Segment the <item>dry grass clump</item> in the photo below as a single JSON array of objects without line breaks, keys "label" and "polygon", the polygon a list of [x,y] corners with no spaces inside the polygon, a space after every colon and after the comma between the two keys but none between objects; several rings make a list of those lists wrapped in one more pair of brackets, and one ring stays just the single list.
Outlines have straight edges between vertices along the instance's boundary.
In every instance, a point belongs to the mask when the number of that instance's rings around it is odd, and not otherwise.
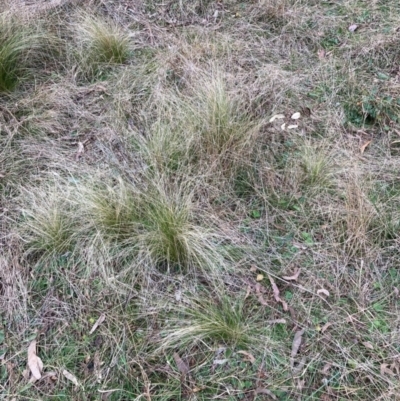
[{"label": "dry grass clump", "polygon": [[198,175],[200,171],[205,176],[216,179],[221,176],[232,178],[235,174],[236,170],[242,163],[246,163],[251,156],[252,151],[255,147],[261,124],[257,119],[252,118],[250,112],[233,91],[229,91],[224,78],[221,72],[202,75],[187,91],[180,92],[172,91],[158,97],[158,115],[157,120],[150,129],[148,140],[141,141],[143,151],[150,164],[159,169],[181,170]]},{"label": "dry grass clump", "polygon": [[68,201],[67,188],[59,185],[44,187],[40,191],[31,189],[30,192],[25,191],[24,196],[26,204],[22,210],[21,232],[21,236],[25,244],[27,256],[39,260],[50,261],[63,255],[69,255],[74,252],[76,245],[76,239],[79,232],[76,216],[74,214]]},{"label": "dry grass clump", "polygon": [[131,44],[129,34],[122,29],[117,23],[84,13],[77,16],[77,22],[70,28],[77,33],[77,53],[80,67],[83,73],[88,76],[98,75],[104,72],[111,66],[126,63],[130,57],[131,53]]},{"label": "dry grass clump", "polygon": [[113,186],[101,187],[94,187],[86,193],[83,201],[88,210],[88,217],[93,224],[95,230],[99,233],[101,242],[110,244],[109,255],[118,260],[126,260],[130,258],[137,257],[159,267],[165,266],[169,270],[197,267],[205,270],[218,268],[217,264],[218,259],[213,242],[214,235],[197,224],[195,216],[195,206],[192,199],[193,195],[182,187],[172,186],[166,186],[165,182],[155,182],[145,189],[140,189],[129,183],[120,180]]},{"label": "dry grass clump", "polygon": [[224,345],[239,349],[252,349],[260,341],[268,348],[273,346],[273,342],[270,336],[270,329],[267,325],[263,327],[255,324],[257,318],[264,314],[256,308],[250,311],[245,305],[245,301],[242,294],[235,298],[221,292],[218,288],[215,294],[198,294],[184,299],[187,305],[183,306],[176,305],[169,308],[166,318],[166,326],[163,330],[157,351],[173,348],[190,349],[205,343]]},{"label": "dry grass clump", "polygon": [[206,271],[224,268],[223,257],[218,254],[217,248],[219,237],[210,230],[202,228],[197,222],[200,216],[194,205],[192,192],[175,186],[167,186],[162,182],[155,182],[145,189],[141,189],[120,179],[116,184],[105,185],[100,183],[83,188],[57,184],[54,188],[49,187],[41,192],[24,193],[27,202],[23,209],[20,234],[25,244],[27,257],[49,262],[66,255],[69,257],[73,255],[87,259],[89,263],[97,249],[102,255],[101,259],[110,267],[120,265],[117,269],[138,265],[133,260],[142,261],[138,266],[142,269],[148,266],[174,271],[179,270],[186,271],[193,268]]},{"label": "dry grass clump", "polygon": [[0,92],[10,92],[15,89],[18,83],[26,81],[32,76],[33,68],[43,63],[50,58],[55,48],[54,38],[47,32],[41,28],[39,23],[26,25],[8,13],[0,14]]}]

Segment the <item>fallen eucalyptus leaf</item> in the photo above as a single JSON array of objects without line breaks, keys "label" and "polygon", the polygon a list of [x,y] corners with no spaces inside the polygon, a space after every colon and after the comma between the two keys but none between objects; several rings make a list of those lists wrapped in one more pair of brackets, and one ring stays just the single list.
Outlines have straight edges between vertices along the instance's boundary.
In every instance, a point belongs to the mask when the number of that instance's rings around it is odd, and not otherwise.
[{"label": "fallen eucalyptus leaf", "polygon": [[181,358],[178,353],[174,352],[173,357],[177,366],[178,370],[184,375],[186,375],[188,374],[190,370],[188,366]]},{"label": "fallen eucalyptus leaf", "polygon": [[38,380],[42,377],[41,373],[43,369],[43,363],[36,353],[36,340],[33,340],[30,344],[28,348],[28,366],[33,378],[36,380]]},{"label": "fallen eucalyptus leaf", "polygon": [[295,273],[293,275],[289,276],[283,276],[282,278],[289,281],[297,281],[298,278],[301,272],[301,269],[296,269]]},{"label": "fallen eucalyptus leaf", "polygon": [[348,29],[350,32],[354,32],[358,29],[359,25],[357,24],[353,24],[349,26]]},{"label": "fallen eucalyptus leaf", "polygon": [[256,360],[254,356],[250,353],[246,351],[238,351],[237,353],[245,356],[247,361],[251,362],[253,364],[255,361]]},{"label": "fallen eucalyptus leaf", "polygon": [[71,373],[64,369],[62,372],[62,374],[76,386],[78,387],[79,385],[79,383],[76,377]]},{"label": "fallen eucalyptus leaf", "polygon": [[321,295],[322,294],[328,297],[329,295],[330,297],[330,294],[328,290],[324,289],[318,289],[317,292],[318,295]]},{"label": "fallen eucalyptus leaf", "polygon": [[296,356],[298,352],[302,342],[302,335],[304,334],[305,330],[306,329],[302,329],[296,332],[292,343],[292,347],[290,363],[291,368],[293,369],[294,365],[294,359]]},{"label": "fallen eucalyptus leaf", "polygon": [[269,120],[270,123],[276,120],[277,119],[281,119],[285,118],[285,115],[281,114],[277,114],[277,115],[272,116]]},{"label": "fallen eucalyptus leaf", "polygon": [[286,302],[280,298],[280,292],[273,278],[269,275],[268,276],[273,290],[273,294],[276,301],[281,303],[284,311],[288,311],[288,306]]}]

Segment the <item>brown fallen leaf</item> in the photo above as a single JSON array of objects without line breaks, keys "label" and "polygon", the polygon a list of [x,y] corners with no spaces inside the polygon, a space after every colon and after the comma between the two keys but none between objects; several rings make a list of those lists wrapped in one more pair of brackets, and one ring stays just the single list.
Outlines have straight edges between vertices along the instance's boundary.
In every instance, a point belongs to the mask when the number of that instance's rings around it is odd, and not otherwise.
[{"label": "brown fallen leaf", "polygon": [[350,32],[354,32],[358,29],[359,25],[357,24],[353,24],[349,26],[348,29]]},{"label": "brown fallen leaf", "polygon": [[367,348],[373,350],[374,348],[373,344],[371,342],[367,341],[361,343]]},{"label": "brown fallen leaf", "polygon": [[293,275],[289,276],[283,276],[282,278],[289,281],[297,281],[298,278],[301,272],[301,269],[296,269],[296,270]]},{"label": "brown fallen leaf", "polygon": [[100,324],[104,322],[105,318],[106,317],[104,313],[103,312],[94,324],[92,328],[89,333],[89,335],[91,334],[97,329]]},{"label": "brown fallen leaf", "polygon": [[28,366],[31,373],[33,379],[38,380],[42,377],[41,373],[43,369],[43,363],[36,353],[36,340],[33,340],[30,344],[28,348]]},{"label": "brown fallen leaf", "polygon": [[294,359],[296,356],[298,352],[302,342],[302,335],[304,334],[305,330],[306,329],[302,329],[298,331],[295,334],[292,345],[292,350],[291,352],[290,365],[293,370],[294,364]]},{"label": "brown fallen leaf", "polygon": [[391,376],[395,376],[395,373],[389,368],[389,364],[381,364],[380,368],[380,372],[382,376],[387,376],[387,375]]},{"label": "brown fallen leaf", "polygon": [[324,324],[321,329],[321,333],[324,333],[331,325],[332,327],[332,323],[328,322]]},{"label": "brown fallen leaf", "polygon": [[276,301],[281,303],[284,311],[288,311],[288,306],[286,302],[280,298],[280,292],[273,278],[269,275],[268,276],[273,290],[273,294]]},{"label": "brown fallen leaf", "polygon": [[190,370],[188,366],[181,358],[178,353],[174,352],[173,357],[177,366],[178,369],[184,376],[188,374]]},{"label": "brown fallen leaf", "polygon": [[318,295],[321,295],[322,294],[328,297],[329,295],[330,297],[330,294],[328,290],[324,289],[318,289],[317,292]]},{"label": "brown fallen leaf", "polygon": [[367,147],[371,144],[372,140],[370,140],[366,142],[360,147],[360,151],[362,155],[363,154]]},{"label": "brown fallen leaf", "polygon": [[255,361],[256,360],[254,356],[250,353],[246,351],[238,351],[237,353],[245,356],[245,360],[246,360],[252,363],[252,365]]},{"label": "brown fallen leaf", "polygon": [[268,304],[266,300],[263,297],[261,289],[261,284],[259,283],[257,283],[255,287],[257,296],[259,301],[261,305],[266,306],[268,306]]},{"label": "brown fallen leaf", "polygon": [[257,390],[254,390],[255,397],[256,396],[260,394],[264,394],[267,395],[273,400],[278,400],[277,396],[271,391],[267,389],[258,387],[260,388],[255,389]]},{"label": "brown fallen leaf", "polygon": [[76,377],[71,373],[64,369],[62,372],[62,374],[76,386],[78,387],[79,385],[79,383]]},{"label": "brown fallen leaf", "polygon": [[277,119],[281,119],[285,118],[285,115],[281,114],[278,114],[273,116],[269,119],[270,124],[271,123],[273,122]]}]

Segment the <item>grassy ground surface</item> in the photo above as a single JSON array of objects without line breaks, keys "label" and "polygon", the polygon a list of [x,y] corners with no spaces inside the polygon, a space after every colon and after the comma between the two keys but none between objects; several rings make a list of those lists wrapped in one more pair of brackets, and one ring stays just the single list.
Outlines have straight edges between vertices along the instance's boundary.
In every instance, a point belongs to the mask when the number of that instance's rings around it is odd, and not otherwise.
[{"label": "grassy ground surface", "polygon": [[300,0],[220,1],[84,0],[22,3],[2,0],[0,16],[0,400],[149,400],[280,400],[400,400],[400,6],[398,0]]}]

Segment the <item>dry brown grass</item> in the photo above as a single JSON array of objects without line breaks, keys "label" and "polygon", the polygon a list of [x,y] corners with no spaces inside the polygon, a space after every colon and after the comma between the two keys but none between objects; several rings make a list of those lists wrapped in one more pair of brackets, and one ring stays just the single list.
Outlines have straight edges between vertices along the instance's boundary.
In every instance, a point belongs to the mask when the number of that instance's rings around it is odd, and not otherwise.
[{"label": "dry brown grass", "polygon": [[[144,0],[136,2],[98,1],[54,2],[31,5],[8,2],[0,17],[27,25],[25,29],[47,35],[60,49],[26,65],[30,72],[0,100],[0,399],[149,400],[228,400],[341,400],[396,399],[399,389],[398,333],[400,190],[398,177],[399,93],[397,61],[399,61],[398,2],[333,2],[281,0],[252,2],[183,1],[160,4]],[[32,384],[24,374],[27,346],[35,337],[45,372],[52,374]],[[292,355],[292,340],[304,328],[302,346]],[[80,383],[75,388],[62,371],[70,371]],[[103,313],[106,319],[91,333],[92,326]],[[285,279],[300,269],[298,280]],[[273,278],[281,294],[276,293],[268,276]],[[348,30],[351,24],[359,24],[355,33]],[[290,119],[295,112],[301,112],[299,120]],[[277,113],[285,116],[270,122]]]}]

